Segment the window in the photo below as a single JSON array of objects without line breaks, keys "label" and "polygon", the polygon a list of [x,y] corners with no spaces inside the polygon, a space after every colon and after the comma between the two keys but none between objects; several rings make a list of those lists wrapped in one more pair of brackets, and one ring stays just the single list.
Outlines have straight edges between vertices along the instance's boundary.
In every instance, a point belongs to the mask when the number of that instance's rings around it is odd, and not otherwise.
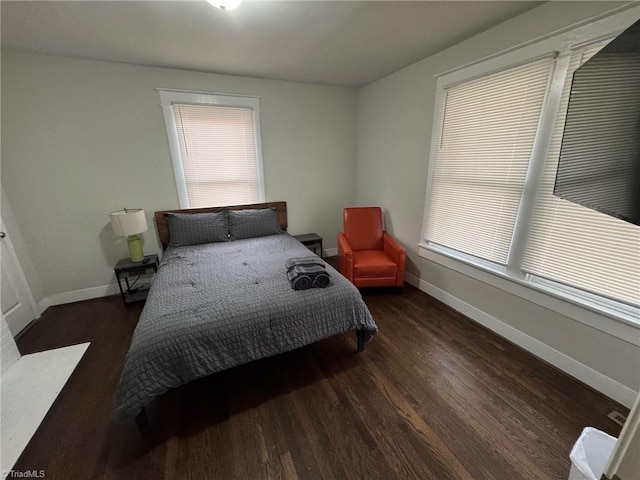
[{"label": "window", "polygon": [[162,90],[160,94],[170,145],[181,208],[191,208],[264,202],[264,191],[262,175],[259,121],[259,98]]},{"label": "window", "polygon": [[552,280],[606,297],[633,305],[640,305],[640,227],[634,225],[556,197],[553,192],[571,86],[572,73],[606,44],[601,43],[575,51],[571,57],[569,73],[566,77],[559,108],[553,128],[553,134],[546,158],[544,170],[523,262],[523,270],[535,278]]},{"label": "window", "polygon": [[433,243],[506,266],[511,239],[540,115],[552,67],[552,59],[548,58],[447,88],[430,193],[426,205],[425,238]]},{"label": "window", "polygon": [[[640,324],[640,227],[555,197],[553,191],[573,72],[607,43],[620,27],[616,18],[606,32],[609,40],[603,41],[602,30],[591,34],[586,26],[574,37],[569,32],[559,39],[551,39],[446,74],[438,79],[438,94],[420,255],[435,260],[447,257],[490,273],[495,277],[512,281],[628,322]],[[570,46],[573,38],[580,38],[583,43],[577,48]],[[584,44],[589,35],[595,40]]]}]

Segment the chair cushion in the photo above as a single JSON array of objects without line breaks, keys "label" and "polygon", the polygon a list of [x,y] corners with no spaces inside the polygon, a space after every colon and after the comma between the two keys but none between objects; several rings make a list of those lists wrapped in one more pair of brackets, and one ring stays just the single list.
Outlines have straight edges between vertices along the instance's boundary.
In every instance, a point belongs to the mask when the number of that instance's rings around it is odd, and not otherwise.
[{"label": "chair cushion", "polygon": [[343,217],[344,233],[354,251],[365,250],[383,250],[383,236],[382,211],[380,207],[351,207],[343,209]]},{"label": "chair cushion", "polygon": [[353,252],[353,267],[354,277],[392,277],[396,275],[397,265],[390,256],[381,250],[364,250]]}]

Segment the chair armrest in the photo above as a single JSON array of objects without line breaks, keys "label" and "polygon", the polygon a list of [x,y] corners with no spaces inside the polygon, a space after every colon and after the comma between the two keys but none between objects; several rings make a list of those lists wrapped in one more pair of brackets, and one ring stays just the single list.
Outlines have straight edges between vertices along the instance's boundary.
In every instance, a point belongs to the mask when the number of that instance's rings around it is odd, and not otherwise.
[{"label": "chair armrest", "polygon": [[352,256],[353,252],[351,247],[344,233],[339,233],[338,236],[338,251],[340,255],[341,251],[343,255],[348,256]]},{"label": "chair armrest", "polygon": [[396,287],[402,287],[404,282],[404,273],[406,261],[406,251],[399,243],[399,242],[386,232],[383,232],[383,243],[384,251],[394,260],[397,265],[397,270],[395,283]]},{"label": "chair armrest", "polygon": [[406,250],[400,245],[398,241],[389,234],[387,232],[383,232],[383,247],[385,252],[397,263],[398,263],[406,257]]},{"label": "chair armrest", "polygon": [[338,253],[338,264],[339,270],[345,277],[351,281],[353,280],[353,252],[351,247],[344,233],[339,233],[337,241]]}]

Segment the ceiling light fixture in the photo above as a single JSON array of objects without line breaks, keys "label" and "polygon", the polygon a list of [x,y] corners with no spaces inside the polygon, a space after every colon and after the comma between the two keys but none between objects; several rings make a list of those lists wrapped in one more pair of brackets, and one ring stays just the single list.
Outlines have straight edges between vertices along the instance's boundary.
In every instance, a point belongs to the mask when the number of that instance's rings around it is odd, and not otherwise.
[{"label": "ceiling light fixture", "polygon": [[206,1],[215,7],[223,10],[232,10],[238,7],[242,2],[242,0],[208,0]]}]

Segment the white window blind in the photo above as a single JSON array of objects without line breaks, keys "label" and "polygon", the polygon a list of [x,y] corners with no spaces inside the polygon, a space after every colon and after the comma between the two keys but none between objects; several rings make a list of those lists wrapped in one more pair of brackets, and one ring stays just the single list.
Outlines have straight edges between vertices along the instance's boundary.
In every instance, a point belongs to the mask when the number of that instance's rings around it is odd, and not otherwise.
[{"label": "white window blind", "polygon": [[570,92],[573,72],[604,46],[604,43],[580,49],[572,55],[550,146],[523,263],[523,270],[530,274],[552,280],[634,305],[640,305],[640,229],[636,226],[556,197],[553,192]]},{"label": "white window blind", "polygon": [[430,189],[426,198],[424,240],[500,264],[506,264],[514,226],[541,112],[553,64],[552,58],[546,58],[447,88],[441,120],[441,127]]},{"label": "white window blind", "polygon": [[254,112],[252,108],[185,104],[173,104],[173,111],[186,187],[189,207],[197,207],[218,206],[260,202],[260,181],[254,121]]}]

